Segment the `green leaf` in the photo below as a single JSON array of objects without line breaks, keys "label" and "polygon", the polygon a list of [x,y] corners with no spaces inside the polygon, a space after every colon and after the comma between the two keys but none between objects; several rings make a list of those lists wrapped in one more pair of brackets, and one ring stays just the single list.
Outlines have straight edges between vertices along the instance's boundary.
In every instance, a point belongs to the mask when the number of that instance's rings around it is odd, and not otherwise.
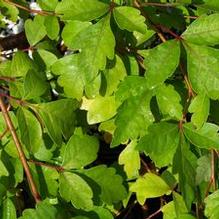
[{"label": "green leaf", "polygon": [[41,9],[49,11],[54,11],[56,7],[57,3],[58,5],[58,0],[37,0],[37,2],[39,5]]},{"label": "green leaf", "polygon": [[219,190],[217,190],[210,195],[204,200],[206,206],[205,211],[205,216],[209,218],[210,219],[217,219],[219,215],[219,209],[218,211],[219,201]]},{"label": "green leaf", "polygon": [[218,149],[219,147],[219,137],[218,132],[219,128],[217,125],[210,123],[205,123],[200,129],[196,129],[192,123],[187,123],[183,125],[184,129],[184,132],[189,141],[196,146],[201,148],[212,149]]},{"label": "green leaf", "polygon": [[21,135],[21,139],[30,153],[36,153],[39,149],[44,143],[42,139],[42,131],[41,126],[39,122],[35,116],[29,111],[24,108],[19,108],[17,112],[17,116],[19,128]]},{"label": "green leaf", "polygon": [[51,40],[55,40],[58,36],[60,28],[58,18],[54,16],[46,16],[45,19],[44,24],[46,31],[47,35]]},{"label": "green leaf", "polygon": [[210,181],[211,173],[211,157],[208,155],[207,155],[200,157],[197,161],[196,178],[196,184],[198,185],[202,183],[204,180],[204,182],[208,182]]},{"label": "green leaf", "polygon": [[[9,176],[9,173],[4,164],[1,159],[0,161],[0,177],[3,176]],[[1,152],[1,151],[0,150],[0,152]]]},{"label": "green leaf", "polygon": [[75,121],[75,115],[74,111],[76,110],[78,106],[78,102],[72,99],[62,99],[56,101],[38,104],[33,105],[34,110],[36,110],[39,114],[51,138],[57,145],[61,145],[62,143],[62,135],[66,138],[68,138],[73,134]]},{"label": "green leaf", "polygon": [[104,165],[100,165],[95,167],[94,167],[84,171],[83,173],[94,181],[99,186],[101,190],[99,195],[102,201],[109,205],[111,205],[120,201],[126,198],[127,193],[125,187],[124,187],[122,178],[120,175],[116,174],[116,170],[113,168],[108,168]]},{"label": "green leaf", "polygon": [[135,33],[133,33],[137,41],[136,46],[139,46],[140,45],[151,38],[155,33],[155,31],[153,30],[148,29],[147,28],[146,33],[142,34],[136,31],[133,32]]},{"label": "green leaf", "polygon": [[66,169],[80,168],[85,166],[89,164],[94,161],[97,157],[97,153],[99,148],[99,144],[98,139],[94,136],[84,135],[80,135],[74,134],[69,140],[66,146],[64,153],[63,163],[62,166]]},{"label": "green leaf", "polygon": [[121,106],[118,110],[118,113],[115,121],[116,127],[111,145],[111,147],[114,147],[129,140],[129,139],[134,140],[144,135],[147,131],[148,126],[154,121],[154,118],[151,111],[150,106],[151,95],[149,91],[140,96],[136,96],[128,98]]},{"label": "green leaf", "polygon": [[44,94],[49,87],[49,85],[44,77],[41,72],[37,72],[34,70],[29,70],[24,80],[24,98],[26,99],[30,99],[39,97]]},{"label": "green leaf", "polygon": [[217,0],[204,0],[203,4],[204,2],[204,4],[201,5],[201,7],[216,11],[219,11],[219,6]]},{"label": "green leaf", "polygon": [[90,26],[86,28],[75,36],[75,39],[72,45],[75,49],[80,49],[81,53],[79,54],[80,60],[81,71],[85,72],[86,82],[90,82],[95,79],[97,75],[99,70],[104,70],[106,65],[106,58],[113,60],[114,56],[114,52],[115,42],[114,36],[111,30],[110,23],[110,15],[107,15],[95,24]]},{"label": "green leaf", "polygon": [[[58,186],[59,186],[57,181],[59,177],[59,176],[58,172],[54,169],[47,167],[44,166],[40,167],[33,164],[30,165],[32,175],[35,183],[36,183],[37,188],[42,197],[44,197],[57,196],[58,190]],[[40,175],[39,173],[40,171]]]},{"label": "green leaf", "polygon": [[88,125],[89,124],[94,124],[102,122],[108,120],[113,117],[116,113],[116,106],[115,97],[113,96],[103,97],[99,96],[94,99],[88,99],[84,98],[81,107],[81,109],[88,111],[87,116]]},{"label": "green leaf", "polygon": [[51,66],[58,60],[55,54],[52,53],[46,50],[42,49],[38,49],[37,51],[39,55],[45,64],[48,70],[50,70]]},{"label": "green leaf", "polygon": [[50,204],[49,204],[47,200],[46,200],[37,204],[36,209],[26,209],[22,212],[22,216],[18,218],[21,219],[40,219],[52,219],[57,218],[58,212],[56,208]]},{"label": "green leaf", "polygon": [[163,219],[176,219],[176,215],[174,201],[172,201],[168,203],[161,208],[161,210],[163,214]]},{"label": "green leaf", "polygon": [[71,49],[74,49],[74,41],[77,34],[89,27],[92,24],[89,22],[84,22],[76,20],[72,21],[69,21],[65,26],[62,32],[62,37],[64,41],[65,45]]},{"label": "green leaf", "polygon": [[195,172],[197,160],[195,156],[190,150],[190,146],[183,135],[180,135],[179,144],[173,160],[173,174],[178,174],[180,191],[182,195],[186,205],[189,210],[193,201],[195,197],[195,188],[196,186],[195,181],[195,177],[196,173]]},{"label": "green leaf", "polygon": [[9,198],[5,199],[3,202],[2,210],[1,214],[2,212],[2,217],[0,218],[5,219],[17,219],[16,214],[16,210],[14,205],[11,199]]},{"label": "green leaf", "polygon": [[12,74],[11,76],[17,77],[21,77],[26,75],[29,69],[31,69],[32,65],[31,59],[29,58],[27,54],[21,51],[17,51],[12,60],[11,66],[11,70]]},{"label": "green leaf", "polygon": [[165,194],[168,195],[171,193],[171,189],[169,187],[163,179],[157,175],[153,173],[146,173],[145,175],[137,179],[137,181],[132,184],[130,188],[130,191],[135,192],[137,197],[138,202],[142,205],[143,205],[146,199],[149,198],[159,197],[165,195]]},{"label": "green leaf", "polygon": [[173,192],[173,195],[174,201],[172,201],[162,207],[163,217],[165,219],[194,219],[196,218],[189,214],[188,215],[188,211],[187,207],[186,207],[183,199],[182,196],[175,192]]},{"label": "green leaf", "polygon": [[106,13],[109,9],[109,5],[103,3],[97,0],[61,0],[63,1],[59,2],[55,10],[56,13],[60,14],[61,19],[64,20],[75,20],[86,21],[90,21],[101,16]]},{"label": "green leaf", "polygon": [[118,162],[119,162],[120,165],[124,165],[124,169],[127,175],[128,179],[130,179],[134,178],[138,176],[138,172],[140,168],[140,156],[138,150],[136,150],[137,141],[133,141],[132,142],[128,144],[124,150],[120,153]]},{"label": "green leaf", "polygon": [[158,168],[163,167],[168,165],[172,163],[172,160],[177,148],[179,140],[178,127],[178,125],[165,122],[159,122],[161,123],[156,123],[148,127],[148,134],[141,138],[138,144],[137,149],[138,149],[145,152],[155,163]]},{"label": "green leaf", "polygon": [[75,208],[80,209],[88,210],[92,209],[93,205],[92,199],[93,195],[93,193],[91,189],[87,183],[78,175],[73,173],[67,172],[65,172],[60,175],[59,183],[60,181],[59,190],[60,194],[62,198],[69,202],[70,201]]},{"label": "green leaf", "polygon": [[130,32],[137,31],[143,34],[146,32],[147,28],[146,24],[145,23],[145,19],[141,14],[140,10],[137,9],[132,7],[124,6],[120,6],[122,7],[116,7],[113,11],[114,18],[120,29],[125,30],[123,29],[130,31]]},{"label": "green leaf", "polygon": [[219,77],[218,73],[219,63],[219,50],[209,47],[202,46],[191,44],[186,44],[185,46],[187,53],[187,57],[188,63],[187,61],[189,79],[194,90],[196,92],[200,94],[207,94],[207,96],[213,99],[218,99],[219,97]]},{"label": "green leaf", "polygon": [[127,74],[125,66],[122,60],[119,56],[116,55],[112,65],[107,66],[107,67],[103,72],[103,77],[105,78],[101,80],[105,80],[106,84],[104,86],[104,92],[106,96],[109,95],[111,95],[116,92],[119,84],[123,81]]},{"label": "green leaf", "polygon": [[198,94],[192,101],[188,109],[190,113],[193,113],[191,120],[191,121],[197,128],[201,128],[203,125],[207,120],[209,114],[210,108],[210,101],[208,97],[204,94]]},{"label": "green leaf", "polygon": [[96,207],[94,210],[95,213],[97,213],[98,217],[102,219],[113,219],[114,217],[113,216],[110,212],[110,211],[102,207]]},{"label": "green leaf", "polygon": [[85,82],[84,75],[85,75],[83,71],[81,72],[80,62],[79,55],[75,54],[76,55],[72,55],[66,56],[60,59],[52,65],[52,72],[55,74],[60,75],[59,79],[58,80],[59,85],[62,86],[67,97],[70,97],[75,98],[79,100],[82,98],[84,89]]},{"label": "green leaf", "polygon": [[152,49],[140,51],[144,58],[144,64],[146,68],[146,72],[145,75],[147,82],[147,87],[151,89],[161,84],[174,73],[179,63],[180,52],[180,48],[179,44],[180,43],[175,40],[171,40],[164,43],[163,43]]},{"label": "green leaf", "polygon": [[211,46],[218,44],[219,38],[219,14],[215,13],[208,16],[205,15],[200,17],[193,22],[186,30],[183,34],[182,37],[186,40],[193,43],[201,45],[213,45]]},{"label": "green leaf", "polygon": [[119,85],[118,89],[116,92],[116,101],[118,104],[118,105],[122,104],[125,100],[129,98],[129,97],[136,96],[140,95],[147,91],[148,89],[146,85],[146,81],[144,77],[136,76],[127,76]]},{"label": "green leaf", "polygon": [[37,15],[36,17],[35,15],[33,22],[31,19],[27,19],[25,22],[25,31],[27,39],[31,46],[34,46],[36,44],[46,36],[46,29],[44,25],[44,20],[45,20],[43,16]]},{"label": "green leaf", "polygon": [[183,116],[183,112],[182,114],[183,108],[181,104],[180,105],[181,99],[181,98],[177,91],[176,91],[172,85],[162,85],[157,89],[156,94],[157,102],[160,110],[164,115],[168,115],[172,118],[174,118],[178,120],[181,120]]}]

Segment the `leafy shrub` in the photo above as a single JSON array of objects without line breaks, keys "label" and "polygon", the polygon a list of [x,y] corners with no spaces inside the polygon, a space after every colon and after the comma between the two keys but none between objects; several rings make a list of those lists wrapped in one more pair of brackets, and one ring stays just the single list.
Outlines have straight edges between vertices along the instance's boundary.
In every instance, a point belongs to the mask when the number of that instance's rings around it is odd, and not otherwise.
[{"label": "leafy shrub", "polygon": [[0,0],[1,28],[6,31],[8,21],[16,22],[21,18],[24,22],[24,32],[0,39],[1,56],[0,73],[0,106],[1,110],[0,119],[1,142],[0,151],[0,219],[58,218],[73,219],[151,218],[158,215],[166,219],[181,218],[219,218],[218,165],[219,135],[218,101],[219,97],[219,6],[216,0],[193,1],[189,0],[154,1],[106,0],[37,0],[40,10],[30,8],[25,0]]}]

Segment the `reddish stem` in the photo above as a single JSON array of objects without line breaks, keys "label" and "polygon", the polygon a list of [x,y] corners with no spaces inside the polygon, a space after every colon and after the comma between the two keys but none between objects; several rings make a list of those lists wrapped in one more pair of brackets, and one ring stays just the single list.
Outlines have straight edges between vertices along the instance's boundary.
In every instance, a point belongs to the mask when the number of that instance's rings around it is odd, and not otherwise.
[{"label": "reddish stem", "polygon": [[2,114],[13,139],[14,142],[18,152],[19,157],[24,169],[30,188],[32,194],[36,202],[37,203],[41,201],[41,198],[39,193],[38,192],[36,185],[34,181],[29,167],[24,153],[22,147],[21,143],[18,137],[11,119],[9,115],[6,107],[4,102],[0,96],[0,106],[2,113]]},{"label": "reddish stem", "polygon": [[64,167],[55,165],[49,164],[42,162],[33,160],[29,160],[27,161],[35,164],[35,165],[48,167],[49,168],[54,169],[59,172],[63,172],[65,170]]}]

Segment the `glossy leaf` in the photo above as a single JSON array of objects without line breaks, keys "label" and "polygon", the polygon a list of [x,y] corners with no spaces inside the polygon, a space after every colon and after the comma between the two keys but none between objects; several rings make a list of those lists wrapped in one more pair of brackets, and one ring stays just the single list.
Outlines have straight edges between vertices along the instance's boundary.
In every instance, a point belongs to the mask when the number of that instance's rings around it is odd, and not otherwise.
[{"label": "glossy leaf", "polygon": [[45,19],[44,23],[46,30],[47,35],[51,40],[55,40],[58,36],[60,30],[58,18],[54,16],[46,16]]},{"label": "glossy leaf", "polygon": [[52,65],[52,72],[55,74],[60,75],[59,79],[58,80],[59,85],[62,86],[67,97],[74,98],[75,98],[79,100],[82,98],[84,89],[85,81],[85,77],[83,71],[81,72],[80,62],[79,55],[70,55],[64,57],[60,59]]},{"label": "glossy leaf", "polygon": [[137,179],[137,181],[131,185],[130,189],[131,191],[136,193],[138,202],[143,205],[146,199],[148,198],[152,198],[162,196],[166,194],[168,194],[167,195],[171,193],[171,189],[169,187],[163,179],[157,175],[152,173],[146,173],[145,175]]},{"label": "glossy leaf", "polygon": [[29,218],[36,219],[40,218],[43,219],[53,219],[57,217],[58,216],[58,212],[57,209],[46,201],[43,201],[38,204],[37,203],[36,209],[25,209],[25,211],[23,211],[22,216],[18,218],[21,219],[31,219]]},{"label": "glossy leaf", "polygon": [[46,80],[44,76],[41,72],[37,72],[33,70],[29,70],[24,80],[24,98],[26,99],[30,99],[39,97],[44,94],[49,87],[49,85]]},{"label": "glossy leaf", "polygon": [[36,153],[39,149],[44,143],[42,139],[42,131],[41,126],[39,122],[35,116],[29,111],[24,108],[19,108],[17,114],[19,128],[21,135],[21,139],[22,141],[25,145],[30,153]]},{"label": "glossy leaf", "polygon": [[146,24],[145,23],[145,18],[140,14],[140,10],[136,9],[132,7],[124,6],[120,6],[122,7],[116,7],[113,11],[114,18],[120,29],[125,30],[123,29],[130,31],[130,32],[137,31],[143,34],[146,32],[147,28]]},{"label": "glossy leaf", "polygon": [[60,180],[59,178],[60,184],[59,191],[61,196],[67,201],[71,201],[72,205],[76,208],[80,209],[89,210],[93,207],[92,196],[93,198],[93,193],[91,189],[87,183],[78,175],[74,173],[67,172],[60,174]]},{"label": "glossy leaf", "polygon": [[84,135],[80,135],[74,134],[69,140],[67,144],[65,149],[63,163],[62,165],[67,169],[80,168],[89,164],[94,161],[97,157],[97,153],[99,148],[99,144],[98,140],[94,136]]},{"label": "glossy leaf", "polygon": [[207,16],[202,16],[194,21],[187,29],[182,35],[184,39],[190,42],[201,45],[214,45],[218,44],[219,38],[219,15],[218,13]]},{"label": "glossy leaf", "polygon": [[[218,99],[219,95],[218,96],[219,78],[218,72],[219,64],[219,50],[209,47],[202,46],[198,46],[193,44],[186,45],[188,64],[187,62],[188,68],[189,79],[192,85],[192,87],[197,93],[202,94],[207,94],[207,96],[213,99]],[[205,79],[207,78],[208,80]]]},{"label": "glossy leaf", "polygon": [[106,82],[105,87],[103,92],[104,92],[106,96],[114,94],[117,90],[118,89],[118,85],[123,81],[127,74],[125,66],[122,60],[119,56],[117,56],[116,54],[115,59],[112,63],[112,65],[107,66],[107,67],[103,72],[103,77]]},{"label": "glossy leaf", "polygon": [[203,182],[208,182],[210,181],[211,173],[211,160],[210,156],[206,155],[201,157],[200,157],[197,162],[197,166],[198,164],[196,171],[196,183],[198,186],[201,182],[205,181]]},{"label": "glossy leaf", "polygon": [[85,73],[86,81],[90,82],[95,79],[97,75],[99,70],[104,70],[106,65],[106,58],[113,60],[114,56],[115,39],[110,26],[110,17],[111,16],[107,15],[95,24],[90,26],[86,28],[75,36],[75,39],[72,45],[75,49],[80,49],[81,53],[79,55],[82,68]]},{"label": "glossy leaf", "polygon": [[206,208],[205,209],[205,216],[206,216],[210,219],[216,219],[219,215],[218,207],[219,201],[219,190],[217,190],[214,192],[205,199]]},{"label": "glossy leaf", "polygon": [[137,146],[137,150],[138,149],[145,152],[155,163],[157,167],[163,167],[168,165],[172,163],[172,160],[177,148],[179,140],[178,129],[178,128],[177,124],[173,124],[165,122],[159,122],[161,123],[156,123],[148,127],[148,134],[142,137],[139,142]]},{"label": "glossy leaf", "polygon": [[193,124],[189,123],[186,123],[184,126],[184,132],[186,136],[189,140],[193,144],[198,147],[202,148],[211,149],[215,148],[215,149],[219,148],[219,137],[218,132],[219,128],[217,125],[210,123],[205,123],[200,129],[196,129]]},{"label": "glossy leaf", "polygon": [[56,8],[55,12],[59,14],[61,14],[61,19],[64,20],[72,20],[89,21],[99,17],[104,14],[106,13],[109,8],[109,5],[103,3],[97,0],[61,0],[63,1],[59,2]]},{"label": "glossy leaf", "polygon": [[138,96],[128,98],[121,106],[118,110],[118,113],[115,121],[116,127],[111,145],[111,147],[114,147],[129,140],[129,139],[134,140],[144,135],[147,131],[148,126],[154,121],[154,118],[151,111],[150,106],[151,95],[150,92],[149,93]]},{"label": "glossy leaf", "polygon": [[84,174],[93,180],[99,186],[101,190],[99,195],[102,201],[109,205],[111,205],[118,202],[122,200],[126,197],[127,193],[126,189],[123,184],[122,177],[115,172],[117,171],[113,168],[108,168],[104,165],[100,165],[89,169],[85,171]]},{"label": "glossy leaf", "polygon": [[134,140],[133,142],[129,143],[126,147],[120,154],[119,159],[119,163],[120,165],[124,165],[124,169],[129,179],[134,178],[138,176],[138,172],[140,168],[140,156],[138,150],[136,150],[136,146],[137,144]]},{"label": "glossy leaf", "polygon": [[207,120],[209,114],[210,106],[210,102],[209,98],[205,95],[203,94],[199,94],[201,95],[197,95],[192,101],[188,109],[190,113],[193,113],[191,120],[191,121],[197,128],[201,128],[202,126]]},{"label": "glossy leaf", "polygon": [[89,100],[84,98],[81,107],[81,109],[88,111],[87,116],[87,120],[89,124],[93,124],[105,121],[111,119],[116,113],[116,105],[115,98],[114,96],[104,97],[99,96],[94,99]]},{"label": "glossy leaf", "polygon": [[124,81],[123,81],[119,84],[118,89],[116,93],[116,101],[118,104],[118,105],[122,104],[125,100],[129,98],[129,97],[136,96],[140,95],[147,91],[148,89],[146,85],[146,81],[144,77],[134,76],[129,76],[125,77]]},{"label": "glossy leaf", "polygon": [[55,9],[58,3],[58,0],[37,0],[37,2],[39,5],[43,10],[52,11]]},{"label": "glossy leaf", "polygon": [[11,73],[12,75],[10,76],[20,77],[25,76],[27,73],[30,68],[31,70],[32,65],[31,60],[26,53],[20,51],[18,52],[14,55],[14,56],[12,60],[11,67]]},{"label": "glossy leaf", "polygon": [[36,104],[33,106],[34,108],[39,114],[51,138],[57,145],[61,145],[62,141],[62,135],[67,138],[71,136],[74,130],[75,116],[74,111],[77,109],[78,105],[77,101],[70,99],[61,99],[63,100],[59,100],[51,102],[46,103]]},{"label": "glossy leaf", "polygon": [[161,86],[157,89],[156,96],[159,108],[163,115],[168,115],[172,118],[174,118],[178,120],[181,120],[182,118],[182,114],[183,108],[180,102],[181,102],[181,98],[179,94],[177,92],[172,85],[165,85]]},{"label": "glossy leaf", "polygon": [[14,204],[10,198],[7,198],[7,199],[3,201],[2,212],[1,211],[2,217],[0,218],[5,219],[14,219],[18,218],[16,216],[16,209]]},{"label": "glossy leaf", "polygon": [[38,15],[34,18],[33,22],[31,19],[26,20],[25,25],[25,31],[27,39],[31,46],[35,45],[36,44],[46,36],[46,29],[44,25],[44,17],[39,15]]},{"label": "glossy leaf", "polygon": [[145,75],[147,82],[147,86],[152,89],[153,88],[161,84],[173,74],[177,67],[179,62],[180,50],[179,43],[176,41],[172,40],[161,44],[158,46],[152,49],[140,51],[144,58],[144,64],[146,68],[146,72]]}]

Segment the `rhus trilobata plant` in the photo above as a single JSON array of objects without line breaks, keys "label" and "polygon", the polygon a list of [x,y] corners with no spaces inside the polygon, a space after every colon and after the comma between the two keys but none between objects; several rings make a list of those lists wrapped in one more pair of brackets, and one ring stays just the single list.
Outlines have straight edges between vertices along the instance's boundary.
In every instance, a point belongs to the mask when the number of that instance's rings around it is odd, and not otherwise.
[{"label": "rhus trilobata plant", "polygon": [[[0,75],[0,219],[128,219],[163,218],[168,219],[219,218],[219,177],[218,173],[219,141],[219,7],[218,0],[168,0],[156,1],[132,0],[38,0],[30,2],[23,0],[0,0],[0,22],[2,34],[0,41],[1,56]],[[18,33],[13,33],[8,29],[17,22],[21,28]]]}]

